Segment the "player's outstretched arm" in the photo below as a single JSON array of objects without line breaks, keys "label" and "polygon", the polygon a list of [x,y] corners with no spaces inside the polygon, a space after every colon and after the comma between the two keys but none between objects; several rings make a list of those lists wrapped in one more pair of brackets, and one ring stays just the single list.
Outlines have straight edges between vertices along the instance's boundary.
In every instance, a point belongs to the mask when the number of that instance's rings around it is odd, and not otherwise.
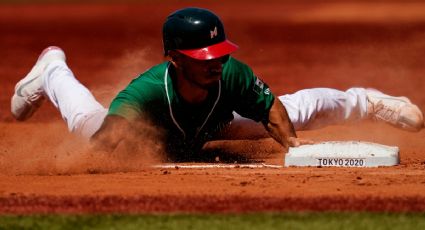
[{"label": "player's outstretched arm", "polygon": [[270,135],[285,148],[291,147],[295,147],[304,144],[310,144],[314,143],[313,141],[299,138],[297,138],[293,125],[290,120],[287,112],[285,108],[279,100],[275,99],[269,113],[269,122],[265,126]]},{"label": "player's outstretched arm", "polygon": [[124,140],[131,130],[130,122],[124,118],[119,116],[113,115],[107,115],[102,125],[98,131],[91,137],[91,141],[94,145],[94,148],[98,150],[104,150],[102,151],[112,152],[116,149],[120,142]]}]

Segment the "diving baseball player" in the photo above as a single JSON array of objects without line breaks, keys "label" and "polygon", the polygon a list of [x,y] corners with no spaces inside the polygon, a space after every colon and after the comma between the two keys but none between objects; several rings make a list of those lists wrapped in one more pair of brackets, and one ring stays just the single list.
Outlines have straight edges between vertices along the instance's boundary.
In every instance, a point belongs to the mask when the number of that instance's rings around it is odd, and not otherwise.
[{"label": "diving baseball player", "polygon": [[386,122],[403,129],[417,131],[423,127],[423,116],[420,110],[405,97],[393,97],[375,90],[360,88],[352,88],[344,92],[333,89],[321,88],[303,90],[291,95],[275,96],[266,83],[256,76],[249,66],[229,55],[239,48],[227,39],[223,25],[219,18],[209,10],[197,8],[183,8],[168,16],[163,27],[163,42],[165,55],[168,60],[151,68],[133,80],[115,98],[107,109],[97,102],[89,90],[77,80],[67,65],[64,52],[59,47],[49,47],[42,52],[36,64],[26,77],[17,83],[11,104],[12,113],[17,120],[26,120],[38,109],[44,98],[48,98],[60,112],[70,131],[85,136],[111,150],[124,140],[144,130],[137,130],[137,122],[148,121],[164,131],[163,141],[174,160],[188,159],[199,151],[205,142],[216,139],[233,123],[246,119],[261,123],[271,136],[284,147],[295,146],[312,142],[298,138],[294,130],[305,130],[346,121],[369,118]]}]

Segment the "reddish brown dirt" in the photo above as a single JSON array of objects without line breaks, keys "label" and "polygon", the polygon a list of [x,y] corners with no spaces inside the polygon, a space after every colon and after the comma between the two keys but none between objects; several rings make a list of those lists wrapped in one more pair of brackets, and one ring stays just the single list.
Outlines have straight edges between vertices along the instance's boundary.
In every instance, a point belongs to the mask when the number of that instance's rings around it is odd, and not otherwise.
[{"label": "reddish brown dirt", "polygon": [[[103,104],[107,105],[115,93],[132,78],[151,65],[161,61],[161,23],[170,12],[188,4],[181,1],[146,2],[137,4],[0,5],[0,50],[3,57],[0,61],[0,84],[3,90],[0,96],[0,213],[161,212],[227,212],[329,210],[400,211],[425,211],[425,131],[410,133],[382,124],[368,122],[344,126],[334,126],[298,134],[316,140],[361,140],[400,146],[401,165],[394,167],[359,169],[353,168],[214,169],[152,169],[144,153],[122,156],[85,152],[86,143],[69,134],[58,113],[50,104],[45,104],[35,116],[25,123],[15,122],[9,113],[10,99],[15,83],[30,69],[41,50],[49,45],[59,45],[66,51],[69,64],[80,81],[88,86]],[[390,94],[407,96],[423,110],[425,106],[423,58],[425,54],[425,4],[418,2],[366,2],[360,3],[324,1],[316,4],[293,1],[267,1],[259,5],[252,1],[207,1],[196,5],[214,10],[224,21],[229,38],[241,47],[235,56],[249,64],[267,82],[277,94],[290,93],[304,88],[317,87],[329,87],[343,89],[354,86],[375,87]],[[283,150],[269,138],[250,141],[223,141],[211,143],[208,147],[213,150],[220,147],[252,160],[278,164],[283,164]]]}]

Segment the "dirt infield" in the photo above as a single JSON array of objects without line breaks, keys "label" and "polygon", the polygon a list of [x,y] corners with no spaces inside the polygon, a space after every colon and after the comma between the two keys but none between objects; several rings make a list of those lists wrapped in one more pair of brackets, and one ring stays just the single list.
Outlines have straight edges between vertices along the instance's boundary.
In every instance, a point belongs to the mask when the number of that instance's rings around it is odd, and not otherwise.
[{"label": "dirt infield", "polygon": [[[0,5],[0,50],[3,57],[0,61],[0,84],[3,90],[0,96],[0,213],[28,213],[133,212],[218,212],[355,210],[360,211],[425,211],[425,130],[415,133],[405,132],[384,124],[370,122],[333,126],[318,130],[299,132],[300,136],[319,140],[362,140],[400,147],[401,165],[394,167],[370,168],[316,168],[248,169],[244,168],[226,169],[165,169],[151,168],[152,159],[147,160],[146,153],[136,153],[132,155],[109,155],[86,152],[87,143],[69,134],[58,112],[47,102],[33,118],[24,123],[15,122],[9,113],[10,99],[15,83],[30,69],[41,50],[49,45],[59,45],[67,52],[68,63],[80,81],[91,89],[106,107],[115,94],[132,79],[151,65],[162,61],[161,26],[165,17],[174,10],[195,3],[180,1],[147,1],[143,3],[121,4],[68,4]],[[324,1],[315,4],[292,1],[267,1],[259,5],[252,1],[237,1],[206,1],[195,6],[207,7],[216,12],[224,21],[229,38],[241,47],[234,55],[247,63],[268,83],[276,94],[292,93],[301,89],[315,87],[329,87],[343,90],[353,86],[374,87],[390,94],[407,96],[424,111],[425,107],[425,70],[422,65],[425,54],[425,4],[417,1],[364,2],[360,3]],[[219,162],[262,162],[282,165],[284,155],[283,150],[272,139],[217,141],[205,146],[213,153],[223,147],[233,154],[218,157]]]}]

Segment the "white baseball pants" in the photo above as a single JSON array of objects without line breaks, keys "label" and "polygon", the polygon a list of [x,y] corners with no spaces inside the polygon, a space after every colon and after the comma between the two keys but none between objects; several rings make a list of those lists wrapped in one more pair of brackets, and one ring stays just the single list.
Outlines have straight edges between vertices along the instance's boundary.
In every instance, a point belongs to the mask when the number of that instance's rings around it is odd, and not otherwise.
[{"label": "white baseball pants", "polygon": [[[315,88],[302,90],[292,94],[283,95],[278,97],[285,107],[288,113],[290,119],[296,130],[305,130],[317,128],[332,124],[336,124],[361,119],[367,117],[367,107],[366,90],[363,88],[352,88],[344,92],[338,90],[326,88]],[[43,74],[43,86],[47,96],[53,104],[60,112],[68,127],[69,131],[83,136],[88,138],[94,134],[100,127],[107,113],[107,108],[103,107],[94,97],[88,89],[77,80],[65,62],[61,61],[55,61],[48,66]],[[253,122],[236,114],[233,123]]]}]

